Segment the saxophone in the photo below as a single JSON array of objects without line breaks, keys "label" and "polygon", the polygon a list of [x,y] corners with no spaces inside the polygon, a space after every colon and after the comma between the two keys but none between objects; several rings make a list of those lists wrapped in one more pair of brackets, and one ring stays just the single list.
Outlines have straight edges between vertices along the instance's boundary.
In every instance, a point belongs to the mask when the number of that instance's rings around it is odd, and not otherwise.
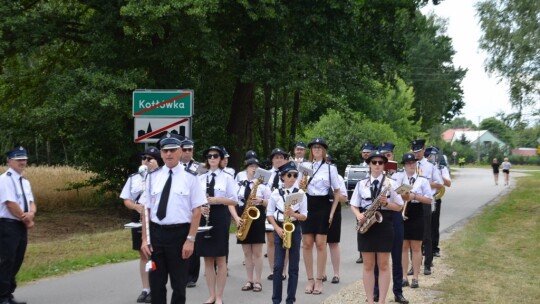
[{"label": "saxophone", "polygon": [[248,198],[245,204],[243,212],[241,216],[242,224],[238,227],[236,235],[239,240],[242,241],[246,239],[248,233],[253,220],[257,220],[260,216],[260,212],[258,208],[252,203],[252,199],[255,198],[257,191],[258,187],[263,180],[264,177],[260,177],[255,181],[253,189],[252,189]]},{"label": "saxophone", "polygon": [[285,203],[283,217],[284,215],[283,230],[284,232],[282,246],[285,249],[290,249],[292,245],[292,234],[295,230],[295,226],[292,222],[292,220],[290,216],[286,215],[289,209],[290,210],[292,206],[298,203],[296,199],[291,201],[293,202]]},{"label": "saxophone", "polygon": [[364,215],[366,218],[364,222],[357,222],[356,228],[357,232],[361,234],[365,234],[370,228],[373,224],[377,223],[381,223],[383,220],[383,216],[378,210],[382,205],[381,198],[387,195],[387,194],[390,189],[391,185],[387,177],[385,177],[386,182],[386,186],[382,190],[381,192],[374,201],[367,209],[364,213]]}]

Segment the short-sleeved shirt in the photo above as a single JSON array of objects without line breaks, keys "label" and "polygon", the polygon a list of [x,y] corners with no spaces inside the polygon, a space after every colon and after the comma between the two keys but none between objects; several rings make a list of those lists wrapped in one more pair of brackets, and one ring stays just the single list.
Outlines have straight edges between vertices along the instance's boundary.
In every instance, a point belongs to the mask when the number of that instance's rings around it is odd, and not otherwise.
[{"label": "short-sleeved shirt", "polygon": [[413,193],[427,197],[433,199],[433,196],[429,182],[425,177],[419,176],[416,173],[408,178],[407,174],[403,171],[402,172],[398,172],[393,175],[393,180],[394,178],[399,187],[403,184],[407,184],[410,185],[410,177],[414,178],[413,188],[411,189],[411,193]]},{"label": "short-sleeved shirt", "polygon": [[21,189],[21,184],[20,179],[22,176],[22,182],[24,190],[24,194],[26,198],[28,205],[28,210],[30,210],[30,204],[34,202],[34,198],[31,186],[28,180],[11,168],[9,168],[6,172],[0,175],[0,218],[6,218],[18,220],[8,209],[6,203],[8,201],[16,203],[20,206],[21,210],[24,210],[24,202],[23,189]]},{"label": "short-sleeved shirt", "polygon": [[[371,188],[372,183],[375,179],[379,180],[378,187],[386,187],[390,182],[390,188],[391,190],[387,192],[388,203],[394,203],[398,205],[403,205],[403,201],[400,195],[395,192],[396,188],[402,184],[390,178],[385,178],[381,175],[377,178],[370,176],[362,180],[357,183],[350,200],[350,205],[360,208],[368,208],[372,204],[376,197],[372,197]],[[386,210],[386,207],[382,207],[381,210]]]},{"label": "short-sleeved shirt", "polygon": [[204,174],[199,175],[199,181],[201,190],[205,193],[206,198],[206,188],[212,177],[211,174],[213,173],[215,174],[214,197],[224,197],[232,200],[236,202],[238,201],[237,192],[238,194],[238,186],[233,177],[229,174],[220,169],[213,171],[209,171]]},{"label": "short-sleeved shirt", "polygon": [[307,187],[307,194],[314,196],[323,196],[328,194],[330,188],[334,190],[340,189],[343,186],[341,186],[336,167],[322,162],[323,161],[319,161],[312,164],[313,174]]},{"label": "short-sleeved shirt", "polygon": [[[285,202],[287,198],[290,194],[294,192],[295,186],[287,189],[282,189],[282,193],[280,193],[280,189],[275,189],[270,196],[267,207],[266,212],[266,216],[273,216],[275,220],[279,222],[283,222],[283,214],[285,207]],[[305,195],[304,195],[302,200],[298,203],[291,206],[292,210],[306,216],[308,215],[307,204],[307,199]],[[304,193],[302,190],[298,189],[299,190],[295,192]],[[283,192],[283,196],[281,195]]]},{"label": "short-sleeved shirt", "polygon": [[[238,184],[237,200],[240,207],[241,207],[245,204],[244,199],[245,195],[245,190],[248,184],[249,184],[250,189],[254,189],[253,188],[257,179],[253,179],[249,181],[248,181],[246,176],[246,179],[239,181]],[[260,183],[257,188],[257,193],[254,195],[259,198],[268,199],[270,196],[271,192],[268,186],[262,183]]]},{"label": "short-sleeved shirt", "polygon": [[[425,177],[430,183],[433,182],[443,185],[444,184],[441,175],[440,171],[436,169],[436,167],[424,157],[423,159],[417,162],[417,168],[422,172],[421,176]],[[437,191],[437,189],[433,188],[432,189],[432,194],[435,194]]]},{"label": "short-sleeved shirt", "polygon": [[[146,185],[148,197],[148,205],[151,210],[151,221],[158,224],[165,225],[191,223],[192,215],[192,210],[206,203],[206,196],[200,185],[196,176],[186,171],[184,166],[180,164],[172,168],[164,166],[148,175]],[[162,192],[169,175],[169,170],[172,170],[172,181],[169,199],[166,212],[166,217],[161,220],[158,219],[157,214]]]},{"label": "short-sleeved shirt", "polygon": [[139,194],[140,195],[142,191],[143,187],[143,181],[144,183],[143,177],[139,174],[135,173],[135,174],[130,175],[124,186],[120,195],[121,199],[134,201],[136,204],[140,198]]}]

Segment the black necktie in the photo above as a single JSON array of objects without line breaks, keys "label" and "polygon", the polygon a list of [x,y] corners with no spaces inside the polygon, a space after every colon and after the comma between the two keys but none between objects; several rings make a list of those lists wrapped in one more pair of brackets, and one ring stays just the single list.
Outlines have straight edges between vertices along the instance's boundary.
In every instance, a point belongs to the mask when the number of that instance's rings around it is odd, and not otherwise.
[{"label": "black necktie", "polygon": [[409,179],[410,185],[413,185],[415,182],[415,178],[414,177],[410,177]]},{"label": "black necktie", "polygon": [[272,184],[272,188],[274,189],[277,189],[279,186],[279,170],[276,170],[275,173],[274,179]]},{"label": "black necktie", "polygon": [[375,199],[377,197],[378,193],[378,186],[379,180],[374,180],[372,186],[373,184],[372,194],[372,198]]},{"label": "black necktie", "polygon": [[251,193],[251,189],[250,185],[251,183],[247,181],[246,180],[246,184],[244,194],[244,199],[246,202],[247,204],[247,201]]},{"label": "black necktie", "polygon": [[160,202],[158,207],[157,216],[159,220],[162,220],[166,215],[167,204],[169,199],[170,192],[172,181],[172,170],[169,170],[169,176],[165,184],[161,195]]},{"label": "black necktie", "polygon": [[24,189],[22,179],[23,181],[23,179],[22,175],[19,179],[22,192],[24,203],[24,211],[25,213],[28,212],[28,204]]},{"label": "black necktie", "polygon": [[216,174],[215,173],[211,173],[212,179],[211,177],[211,181],[208,184],[207,191],[207,195],[210,197],[214,197],[215,195],[214,191],[215,183],[215,178]]}]

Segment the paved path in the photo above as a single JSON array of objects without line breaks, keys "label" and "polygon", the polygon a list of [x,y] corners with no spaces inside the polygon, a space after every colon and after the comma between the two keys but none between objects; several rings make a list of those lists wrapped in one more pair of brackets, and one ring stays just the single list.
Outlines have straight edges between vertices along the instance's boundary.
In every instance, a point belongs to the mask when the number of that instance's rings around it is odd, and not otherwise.
[{"label": "paved path", "polygon": [[[140,281],[138,277],[138,261],[122,263],[97,267],[61,277],[46,279],[31,283],[17,289],[16,297],[31,304],[43,303],[68,304],[88,304],[93,303],[108,304],[133,304],[140,290]],[[491,171],[487,169],[464,169],[455,169],[454,182],[443,198],[441,222],[442,239],[446,238],[454,229],[473,215],[480,207],[494,200],[512,188],[494,184]],[[300,276],[296,303],[301,304],[319,303],[330,295],[338,292],[340,288],[361,279],[362,265],[354,263],[358,256],[356,245],[355,222],[349,208],[343,208],[341,251],[341,284],[325,283],[323,295],[304,295],[303,290],[307,281],[302,260],[300,267]],[[271,303],[271,281],[263,279],[263,291],[259,293],[240,291],[241,286],[245,283],[245,269],[242,265],[242,251],[240,246],[236,244],[235,238],[231,236],[230,241],[229,272],[224,298],[226,303]],[[203,303],[207,298],[208,294],[202,270],[197,287],[188,289],[188,303]],[[330,279],[333,274],[328,254],[327,273]],[[269,273],[269,268],[265,260],[263,275],[265,278]],[[512,176],[511,185],[515,182],[514,178],[524,174],[515,172]]]}]

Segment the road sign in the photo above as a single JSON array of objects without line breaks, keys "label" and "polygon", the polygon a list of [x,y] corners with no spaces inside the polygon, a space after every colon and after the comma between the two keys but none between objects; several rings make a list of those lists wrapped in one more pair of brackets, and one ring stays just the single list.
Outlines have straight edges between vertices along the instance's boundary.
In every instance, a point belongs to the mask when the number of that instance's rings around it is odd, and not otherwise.
[{"label": "road sign", "polygon": [[191,118],[153,118],[135,117],[134,138],[135,143],[157,143],[161,137],[165,135],[166,132],[174,133],[188,137],[191,137]]},{"label": "road sign", "polygon": [[193,114],[193,90],[137,90],[133,92],[133,117],[191,117]]}]

